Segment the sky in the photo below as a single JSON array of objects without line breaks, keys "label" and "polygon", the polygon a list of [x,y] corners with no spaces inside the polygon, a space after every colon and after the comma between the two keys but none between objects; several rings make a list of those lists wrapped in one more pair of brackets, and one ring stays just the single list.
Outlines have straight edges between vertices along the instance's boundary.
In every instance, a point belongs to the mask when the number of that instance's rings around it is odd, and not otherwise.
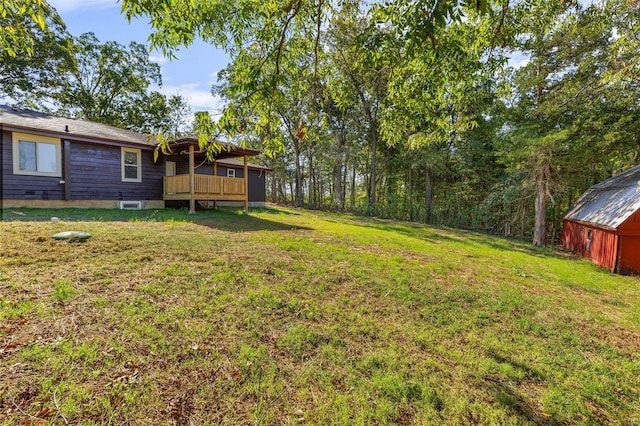
[{"label": "sky", "polygon": [[[211,95],[211,87],[216,81],[216,74],[227,66],[229,59],[225,52],[201,41],[198,41],[188,48],[179,50],[176,55],[179,59],[168,60],[159,52],[152,51],[150,55],[152,60],[161,66],[163,86],[155,89],[167,95],[179,93],[187,100],[193,112],[208,111],[215,115],[220,112],[223,105],[221,98]],[[129,23],[121,12],[121,5],[115,0],[48,0],[49,4],[55,8],[67,26],[67,31],[75,37],[87,32],[93,32],[101,42],[115,41],[126,46],[132,41],[146,44],[151,28],[146,19],[139,19]]]}]

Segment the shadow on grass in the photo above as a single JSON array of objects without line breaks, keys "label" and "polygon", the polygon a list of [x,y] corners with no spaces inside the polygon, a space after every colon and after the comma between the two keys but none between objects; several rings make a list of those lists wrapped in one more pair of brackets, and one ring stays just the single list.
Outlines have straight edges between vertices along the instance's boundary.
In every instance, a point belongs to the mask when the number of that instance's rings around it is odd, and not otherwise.
[{"label": "shadow on grass", "polygon": [[[290,212],[261,208],[251,209],[248,215],[243,214],[242,210],[233,208],[221,208],[214,210],[200,210],[195,214],[189,214],[185,209],[131,210],[107,209],[71,209],[3,209],[1,219],[5,222],[50,222],[53,216],[64,222],[80,222],[87,221],[110,222],[180,222],[191,223],[227,232],[245,232],[270,230],[275,231],[286,231],[311,230],[311,228],[288,224],[280,221],[264,219],[265,213],[274,215],[295,214]],[[263,217],[254,216],[252,213],[260,213]]]},{"label": "shadow on grass", "polygon": [[458,241],[456,239],[438,232],[438,228],[433,227],[416,222],[399,222],[387,219],[382,219],[370,217],[339,214],[339,219],[335,219],[328,216],[323,216],[324,220],[334,223],[348,223],[352,225],[389,232],[401,234],[407,237],[414,238],[429,242],[450,241]]},{"label": "shadow on grass", "polygon": [[518,417],[527,423],[538,425],[558,424],[558,422],[551,417],[548,418],[536,413],[529,403],[508,382],[504,382],[490,377],[483,377],[483,383],[485,388],[496,402],[502,405]]},{"label": "shadow on grass", "polygon": [[249,215],[239,215],[231,217],[211,217],[194,219],[192,223],[227,232],[241,232],[264,231],[289,231],[312,230],[312,228],[284,223],[265,219]]},{"label": "shadow on grass", "polygon": [[[513,384],[509,381],[504,381],[494,377],[484,376],[482,379],[483,387],[492,395],[493,399],[522,419],[529,423],[537,425],[544,425],[558,423],[552,418],[538,414],[524,396],[520,394]],[[496,353],[492,351],[488,351],[488,355],[495,361],[501,364],[508,364],[515,370],[521,371],[527,381],[539,382],[543,380],[541,373],[535,369],[505,356]]]},{"label": "shadow on grass", "polygon": [[431,242],[449,241],[462,243],[469,242],[500,251],[519,252],[538,257],[553,258],[562,257],[562,253],[555,247],[536,247],[529,243],[520,239],[508,238],[503,236],[486,234],[479,231],[440,227],[416,222],[398,222],[389,220],[366,217],[350,217],[348,220],[357,225],[401,234],[405,236]]}]

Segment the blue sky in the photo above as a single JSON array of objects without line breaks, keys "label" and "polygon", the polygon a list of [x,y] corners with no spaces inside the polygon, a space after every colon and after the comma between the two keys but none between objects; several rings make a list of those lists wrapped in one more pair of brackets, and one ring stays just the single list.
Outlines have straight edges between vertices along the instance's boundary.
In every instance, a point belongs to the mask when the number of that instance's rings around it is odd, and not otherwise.
[{"label": "blue sky", "polygon": [[[186,98],[193,111],[209,111],[215,114],[219,112],[222,106],[221,100],[211,95],[211,86],[215,82],[218,71],[226,67],[229,60],[225,52],[205,43],[198,41],[187,49],[182,49],[177,52],[178,59],[169,61],[158,52],[151,52],[152,59],[162,67],[163,87],[156,89],[166,94],[180,93]],[[66,24],[69,31],[74,37],[86,32],[94,32],[101,42],[116,41],[124,45],[132,41],[145,43],[152,30],[146,19],[141,19],[129,23],[121,13],[121,5],[115,0],[48,0],[48,3],[56,9]]]}]

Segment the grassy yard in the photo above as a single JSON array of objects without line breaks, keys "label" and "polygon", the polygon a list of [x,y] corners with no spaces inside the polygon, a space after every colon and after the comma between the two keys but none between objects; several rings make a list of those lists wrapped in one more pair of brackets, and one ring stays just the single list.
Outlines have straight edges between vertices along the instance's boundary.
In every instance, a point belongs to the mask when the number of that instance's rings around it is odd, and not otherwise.
[{"label": "grassy yard", "polygon": [[[0,423],[9,424],[189,424],[271,425],[276,424],[344,425],[395,424],[638,424],[640,420],[640,278],[615,276],[584,261],[549,250],[535,250],[527,244],[471,233],[340,215],[284,210],[255,210],[247,217],[232,209],[190,216],[180,211],[131,212],[88,210],[5,210],[0,235]],[[85,243],[54,241],[50,235],[65,230],[87,231],[94,236]],[[51,223],[50,216],[60,217],[61,223]]]}]

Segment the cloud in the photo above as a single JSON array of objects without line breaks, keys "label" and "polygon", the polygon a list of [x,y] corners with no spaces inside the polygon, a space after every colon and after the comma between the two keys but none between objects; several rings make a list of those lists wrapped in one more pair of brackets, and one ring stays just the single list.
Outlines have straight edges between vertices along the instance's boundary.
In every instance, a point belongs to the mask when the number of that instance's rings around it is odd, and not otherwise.
[{"label": "cloud", "polygon": [[530,59],[529,57],[525,57],[521,55],[519,55],[509,59],[508,66],[513,67],[511,68],[517,69],[521,68],[525,66],[529,63]]},{"label": "cloud", "polygon": [[102,9],[119,7],[118,3],[114,0],[49,0],[48,3],[55,8],[58,12],[79,10],[84,9],[91,9],[100,8]]},{"label": "cloud", "polygon": [[150,61],[159,64],[163,64],[168,62],[168,60],[165,56],[150,55],[149,58]]},{"label": "cloud", "polygon": [[211,84],[199,82],[197,83],[189,83],[177,85],[164,85],[156,90],[168,96],[176,94],[182,95],[190,106],[193,112],[204,111],[208,111],[214,114],[219,114],[222,110],[225,104],[221,97],[211,95]]}]

